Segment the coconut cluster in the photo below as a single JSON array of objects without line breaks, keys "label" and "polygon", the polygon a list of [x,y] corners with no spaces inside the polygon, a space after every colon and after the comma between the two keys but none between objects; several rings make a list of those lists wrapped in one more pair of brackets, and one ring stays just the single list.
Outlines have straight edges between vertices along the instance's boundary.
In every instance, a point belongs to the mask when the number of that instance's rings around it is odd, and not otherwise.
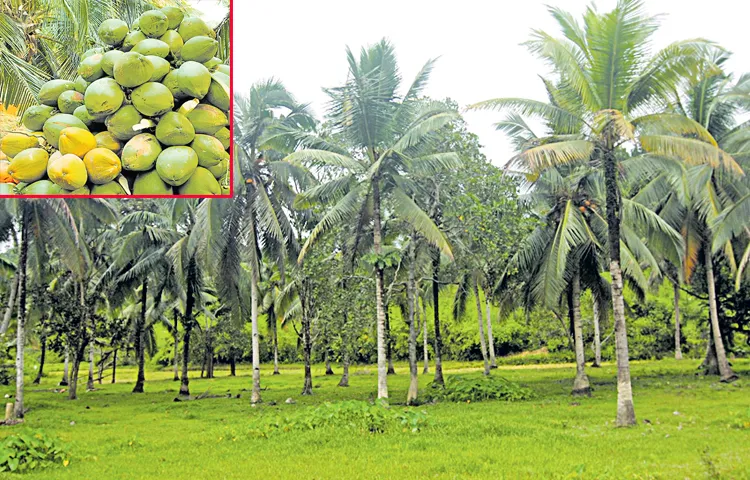
[{"label": "coconut cluster", "polygon": [[9,160],[0,160],[0,194],[216,195],[229,193],[229,146],[230,69],[216,55],[219,48],[215,32],[199,17],[186,17],[178,7],[167,7],[144,12],[130,27],[120,19],[107,19],[97,28],[101,45],[82,54],[75,80],[56,79],[45,83],[38,93],[39,105],[28,108],[22,116],[22,124],[33,133],[11,133],[0,139],[0,150]]}]

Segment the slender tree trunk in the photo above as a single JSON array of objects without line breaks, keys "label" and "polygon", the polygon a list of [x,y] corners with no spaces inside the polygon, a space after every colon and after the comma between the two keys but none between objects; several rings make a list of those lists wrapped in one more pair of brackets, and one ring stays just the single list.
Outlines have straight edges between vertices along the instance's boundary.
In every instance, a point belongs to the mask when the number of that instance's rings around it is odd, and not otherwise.
[{"label": "slender tree trunk", "polygon": [[277,323],[274,319],[272,332],[273,334],[273,344],[274,366],[273,375],[280,375],[279,365],[278,342],[278,332]]},{"label": "slender tree trunk", "polygon": [[491,311],[491,303],[488,295],[486,293],[486,312],[487,334],[490,362],[490,369],[497,369],[496,357],[494,343],[494,337],[492,332]]},{"label": "slender tree trunk", "polygon": [[478,322],[480,343],[480,347],[484,365],[484,375],[490,375],[490,369],[487,352],[487,347],[486,343],[483,322],[484,324],[483,318],[481,302],[478,285],[478,282],[475,278],[473,286],[478,318]]},{"label": "slender tree trunk", "polygon": [[118,349],[114,349],[113,356],[112,371],[112,375],[111,382],[112,384],[116,383],[116,375],[117,359],[117,355]]},{"label": "slender tree trunk", "polygon": [[620,256],[620,193],[617,180],[617,171],[613,134],[607,134],[607,144],[603,157],[606,192],[608,235],[608,245],[610,257],[611,291],[613,313],[614,319],[617,368],[618,395],[617,400],[617,415],[616,422],[617,426],[630,426],[636,423],[630,375],[627,330],[624,307],[623,284]]},{"label": "slender tree trunk", "polygon": [[602,359],[601,354],[600,316],[606,312],[604,305],[600,305],[601,299],[598,299],[596,296],[592,295],[593,299],[593,313],[594,335],[594,348],[595,358],[592,367],[597,368],[601,366]]},{"label": "slender tree trunk", "polygon": [[585,353],[583,341],[581,316],[580,309],[580,275],[577,268],[572,279],[568,297],[569,314],[574,328],[574,339],[576,362],[576,374],[572,394],[590,396],[591,392],[589,380],[585,372]]},{"label": "slender tree trunk", "polygon": [[173,381],[180,381],[179,370],[179,342],[178,319],[178,312],[176,308],[173,311],[173,336],[174,350]]},{"label": "slender tree trunk", "polygon": [[433,383],[441,387],[445,386],[442,368],[442,339],[440,327],[439,304],[439,279],[440,257],[440,252],[435,248],[433,252],[432,289],[434,327],[435,373]]},{"label": "slender tree trunk", "polygon": [[4,336],[6,334],[9,327],[12,316],[13,310],[15,306],[15,301],[17,293],[19,281],[19,272],[17,271],[13,278],[9,295],[8,302],[3,319],[2,325],[0,325],[0,336]]},{"label": "slender tree trunk", "polygon": [[80,350],[80,355],[77,351],[73,359],[69,384],[68,395],[69,400],[78,400],[77,394],[78,378],[80,366],[85,348]]},{"label": "slender tree trunk", "polygon": [[713,339],[721,380],[723,382],[732,382],[738,379],[738,376],[734,373],[729,365],[726,355],[720,329],[718,315],[718,310],[716,298],[715,283],[713,268],[712,254],[708,244],[705,248],[705,263],[708,288],[710,321]]},{"label": "slender tree trunk", "polygon": [[391,333],[390,318],[390,305],[386,304],[385,307],[385,322],[386,344],[387,370],[387,375],[394,375],[396,374],[393,362],[392,352],[393,350],[393,337]]},{"label": "slender tree trunk", "polygon": [[60,382],[59,381],[59,386],[68,386],[69,382],[69,361],[70,357],[69,352],[69,348],[66,344],[65,350],[64,361],[64,367],[63,376]]},{"label": "slender tree trunk", "polygon": [[28,247],[29,241],[28,236],[29,232],[28,205],[22,201],[21,207],[22,211],[21,228],[21,241],[18,265],[19,279],[19,301],[17,318],[16,353],[16,392],[14,408],[14,418],[21,420],[24,416],[24,362],[26,307],[27,283],[27,267]]},{"label": "slender tree trunk", "polygon": [[423,332],[423,360],[424,364],[423,369],[423,374],[428,374],[429,372],[428,344],[428,324],[427,319],[426,310],[423,303],[421,313]]},{"label": "slender tree trunk", "polygon": [[409,243],[409,264],[407,290],[409,332],[408,347],[410,378],[410,382],[407,394],[406,405],[413,405],[417,403],[418,393],[417,347],[417,331],[416,326],[417,304],[415,271],[416,269],[416,244],[417,240],[416,235],[413,234]]},{"label": "slender tree trunk", "polygon": [[332,369],[330,359],[330,349],[328,343],[327,334],[326,337],[326,345],[324,353],[325,359],[325,365],[326,369],[325,371],[325,375],[334,375],[334,371]]},{"label": "slender tree trunk", "polygon": [[182,374],[179,395],[189,397],[190,393],[189,388],[189,375],[188,377],[190,335],[193,327],[193,308],[195,300],[194,284],[195,270],[195,260],[191,258],[188,265],[188,273],[186,293],[185,313],[183,317],[183,325],[184,329],[183,340]]},{"label": "slender tree trunk", "polygon": [[230,355],[230,376],[236,376],[236,362],[235,353],[232,351]]},{"label": "slender tree trunk", "polygon": [[311,336],[311,321],[308,301],[307,280],[303,278],[300,290],[300,302],[302,310],[302,324],[304,368],[304,383],[301,395],[313,395],[313,390],[311,368],[312,339]]},{"label": "slender tree trunk", "polygon": [[[384,308],[383,299],[384,288],[383,269],[378,265],[376,275],[376,306],[377,354],[378,386],[377,399],[388,399],[386,341],[386,313]],[[373,196],[374,224],[373,232],[374,248],[375,255],[379,257],[382,253],[381,236],[380,187],[378,177],[372,180]]]},{"label": "slender tree trunk", "polygon": [[342,346],[342,363],[343,371],[342,376],[338,384],[339,387],[349,387],[349,369],[350,363],[348,350],[346,346]]},{"label": "slender tree trunk", "polygon": [[679,284],[675,283],[673,284],[674,296],[674,310],[675,330],[674,334],[675,348],[675,359],[682,360],[681,343],[681,331],[680,308],[679,306],[680,294]]},{"label": "slender tree trunk", "polygon": [[699,368],[703,370],[704,375],[718,375],[720,374],[718,362],[716,355],[716,350],[714,346],[713,336],[709,327],[708,336],[708,342],[707,346],[706,353],[703,361]]},{"label": "slender tree trunk", "polygon": [[146,279],[142,282],[141,299],[141,311],[136,324],[135,345],[136,355],[138,367],[137,380],[132,392],[135,393],[143,393],[145,380],[145,358],[144,333],[146,320],[148,287],[148,280]]},{"label": "slender tree trunk", "polygon": [[94,340],[92,337],[89,347],[89,370],[87,380],[87,391],[94,391],[94,377],[95,355],[95,345]]},{"label": "slender tree trunk", "polygon": [[41,344],[41,353],[39,369],[36,377],[32,383],[37,385],[40,384],[43,373],[46,355],[46,336],[42,336],[40,344]]},{"label": "slender tree trunk", "polygon": [[261,394],[260,373],[260,349],[259,340],[258,317],[258,278],[259,272],[252,272],[251,277],[251,302],[252,352],[252,382],[251,403],[255,404],[262,402]]},{"label": "slender tree trunk", "polygon": [[97,380],[100,385],[103,383],[102,380],[104,372],[105,364],[105,360],[103,347],[101,348],[100,349],[100,356],[99,369],[98,373]]}]

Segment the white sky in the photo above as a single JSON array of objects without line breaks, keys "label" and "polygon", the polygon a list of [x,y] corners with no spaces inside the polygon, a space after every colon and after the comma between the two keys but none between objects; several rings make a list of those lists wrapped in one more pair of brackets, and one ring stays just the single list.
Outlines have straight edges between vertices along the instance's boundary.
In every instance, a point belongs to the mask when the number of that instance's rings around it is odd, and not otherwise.
[{"label": "white sky", "polygon": [[[235,90],[241,92],[257,81],[272,77],[280,79],[300,102],[311,102],[318,118],[324,113],[326,97],[320,88],[338,86],[346,80],[345,45],[358,53],[360,48],[387,37],[395,46],[404,83],[408,85],[427,59],[440,57],[425,94],[438,99],[450,97],[462,106],[496,97],[520,97],[547,100],[538,74],[546,73],[546,66],[519,44],[529,38],[533,27],[557,35],[554,21],[546,10],[545,4],[554,4],[580,17],[589,2],[581,0],[520,0],[516,1],[464,0],[457,2],[414,0],[378,0],[372,3],[349,0],[283,0],[267,2],[234,0],[234,62],[233,71]],[[750,2],[739,0],[713,0],[707,3],[694,0],[646,0],[646,10],[652,14],[664,14],[661,28],[654,37],[655,47],[661,48],[674,41],[700,37],[715,41],[734,53],[728,70],[740,73],[750,70],[750,44],[747,21],[750,16]],[[506,138],[491,126],[504,114],[492,112],[470,112],[465,114],[470,130],[478,134],[485,153],[495,164],[503,165],[513,150]],[[595,1],[599,11],[608,11],[616,4],[615,0]]]}]

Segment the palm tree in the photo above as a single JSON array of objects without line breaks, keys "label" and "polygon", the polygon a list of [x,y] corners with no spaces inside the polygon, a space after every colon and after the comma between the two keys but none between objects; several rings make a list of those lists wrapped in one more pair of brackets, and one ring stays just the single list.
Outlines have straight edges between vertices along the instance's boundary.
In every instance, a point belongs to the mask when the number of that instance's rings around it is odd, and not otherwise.
[{"label": "palm tree", "polygon": [[407,223],[427,241],[450,256],[450,248],[444,236],[432,220],[412,199],[413,187],[404,172],[413,171],[434,171],[458,164],[456,154],[431,151],[429,139],[437,130],[457,118],[457,114],[441,104],[425,104],[419,100],[433,66],[433,60],[426,64],[403,96],[398,93],[401,82],[393,47],[385,40],[361,51],[359,59],[348,49],[349,78],[344,85],[326,90],[331,100],[328,113],[335,133],[344,140],[347,148],[340,147],[320,137],[303,139],[308,147],[291,154],[285,159],[291,163],[304,162],[335,175],[334,179],[307,190],[299,196],[296,206],[304,208],[319,203],[331,205],[307,238],[299,257],[300,261],[320,236],[335,227],[348,222],[356,227],[355,242],[371,229],[374,256],[376,288],[378,379],[378,398],[388,398],[386,350],[386,315],[384,297],[383,230],[384,208],[389,207],[388,214]]},{"label": "palm tree", "polygon": [[624,308],[620,240],[621,210],[617,150],[625,142],[633,142],[649,152],[668,155],[677,153],[690,163],[727,164],[731,158],[716,145],[700,124],[679,115],[659,113],[660,100],[677,85],[680,80],[695,71],[711,44],[700,39],[677,42],[652,55],[649,40],[658,27],[658,18],[645,15],[642,0],[618,0],[616,7],[609,13],[599,13],[592,7],[587,8],[581,25],[571,14],[552,6],[549,11],[561,27],[563,38],[558,38],[538,30],[527,44],[530,51],[550,64],[556,77],[554,81],[545,80],[550,102],[511,98],[500,98],[476,104],[472,108],[510,110],[520,114],[540,117],[558,126],[553,135],[518,156],[537,171],[552,165],[592,161],[603,170],[606,188],[609,266],[614,317],[618,383],[617,426],[635,425]]}]

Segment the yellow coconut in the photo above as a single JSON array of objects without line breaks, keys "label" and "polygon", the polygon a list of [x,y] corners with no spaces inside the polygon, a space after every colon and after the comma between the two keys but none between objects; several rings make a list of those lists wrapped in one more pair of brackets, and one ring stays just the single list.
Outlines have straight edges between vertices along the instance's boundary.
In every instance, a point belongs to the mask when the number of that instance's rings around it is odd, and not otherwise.
[{"label": "yellow coconut", "polygon": [[2,137],[0,141],[0,150],[11,159],[24,150],[37,147],[39,143],[37,137],[23,133],[12,133],[9,133]]},{"label": "yellow coconut", "polygon": [[49,159],[49,154],[44,149],[38,148],[30,148],[21,152],[13,158],[8,168],[8,173],[18,182],[24,182],[29,183],[34,182],[44,177]]},{"label": "yellow coconut", "polygon": [[95,148],[88,152],[85,156],[83,160],[86,169],[88,173],[88,178],[90,182],[96,185],[101,185],[112,181],[120,174],[122,167],[120,158],[112,151],[106,148]]},{"label": "yellow coconut", "polygon": [[97,147],[97,141],[93,134],[84,129],[75,127],[67,127],[60,132],[59,141],[59,150],[63,155],[70,154],[76,155],[79,159],[84,157],[87,152]]},{"label": "yellow coconut", "polygon": [[49,162],[47,169],[47,174],[50,180],[59,186],[67,190],[76,190],[84,186],[88,179],[87,171],[83,161],[77,156],[73,154],[65,154]]}]

